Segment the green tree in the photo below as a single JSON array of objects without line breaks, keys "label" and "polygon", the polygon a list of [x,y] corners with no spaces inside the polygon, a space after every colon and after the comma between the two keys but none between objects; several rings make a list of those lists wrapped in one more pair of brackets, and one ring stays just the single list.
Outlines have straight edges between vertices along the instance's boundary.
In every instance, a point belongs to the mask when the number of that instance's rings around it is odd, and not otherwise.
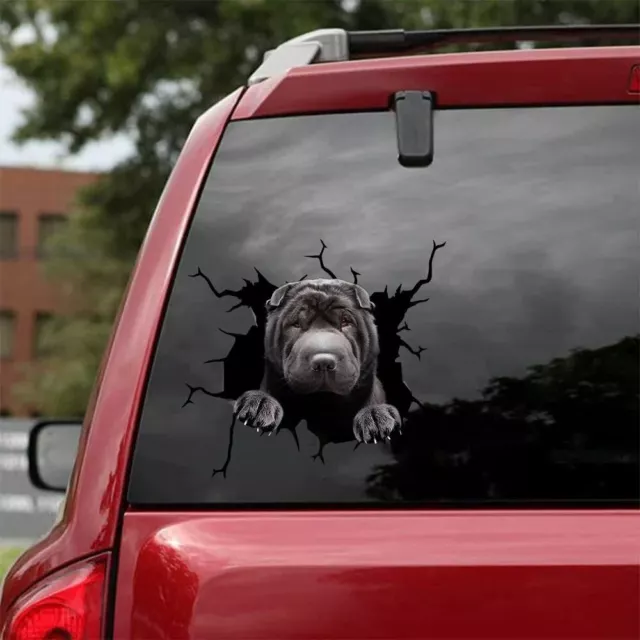
[{"label": "green tree", "polygon": [[195,119],[219,98],[242,84],[261,58],[264,51],[297,34],[327,25],[362,30],[399,26],[414,28],[573,21],[619,22],[638,21],[638,3],[634,0],[500,0],[468,1],[436,0],[366,0],[347,2],[336,0],[115,0],[107,3],[88,0],[0,0],[0,49],[6,62],[33,91],[37,100],[14,135],[17,141],[52,140],[63,142],[71,155],[90,142],[115,133],[129,133],[135,147],[133,155],[82,193],[69,227],[59,239],[48,271],[62,282],[74,300],[73,313],[57,321],[49,337],[51,356],[42,368],[31,372],[24,396],[35,409],[49,415],[82,414],[125,283],[162,187]]}]

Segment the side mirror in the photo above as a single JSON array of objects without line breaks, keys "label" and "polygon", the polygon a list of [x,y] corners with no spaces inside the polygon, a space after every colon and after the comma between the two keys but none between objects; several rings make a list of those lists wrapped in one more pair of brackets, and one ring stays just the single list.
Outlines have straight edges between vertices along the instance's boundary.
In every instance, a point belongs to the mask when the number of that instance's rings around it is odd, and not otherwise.
[{"label": "side mirror", "polygon": [[31,482],[36,488],[59,492],[65,492],[74,467],[77,450],[82,427],[82,422],[61,421],[44,421],[35,424],[30,433],[28,448],[28,469]]}]

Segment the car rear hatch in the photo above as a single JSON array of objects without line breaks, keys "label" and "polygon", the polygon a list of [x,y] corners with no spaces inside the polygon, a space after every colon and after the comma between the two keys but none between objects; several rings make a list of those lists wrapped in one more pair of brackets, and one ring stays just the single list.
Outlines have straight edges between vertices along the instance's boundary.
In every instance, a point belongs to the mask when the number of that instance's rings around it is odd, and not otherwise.
[{"label": "car rear hatch", "polygon": [[[236,106],[183,233],[170,240],[180,253],[143,400],[119,541],[111,633],[114,638],[334,639],[395,638],[631,638],[639,635],[638,504],[638,338],[637,101],[629,86],[640,57],[637,46],[454,54],[303,66],[251,85]],[[265,306],[278,286],[306,278],[336,278],[362,286],[370,296],[380,339],[378,374],[388,399],[403,415],[403,428],[388,441],[359,445],[354,437],[340,437],[316,413],[272,435],[235,421],[232,404],[243,392],[260,388],[264,368]],[[431,97],[433,128],[416,129],[416,136],[430,135],[433,160],[408,169],[399,162],[397,93],[418,91]],[[200,142],[192,135],[182,155],[188,156]]]}]

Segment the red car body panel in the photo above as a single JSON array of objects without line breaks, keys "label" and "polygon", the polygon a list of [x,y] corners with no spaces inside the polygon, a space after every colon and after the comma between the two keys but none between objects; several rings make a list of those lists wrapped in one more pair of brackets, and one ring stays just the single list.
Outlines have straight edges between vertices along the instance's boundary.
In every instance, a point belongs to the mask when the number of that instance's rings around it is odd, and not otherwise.
[{"label": "red car body panel", "polygon": [[12,603],[36,582],[60,568],[96,553],[117,549],[114,637],[119,638],[390,638],[629,638],[638,637],[640,515],[638,511],[468,512],[398,511],[194,513],[125,511],[127,477],[138,416],[158,330],[181,247],[210,163],[228,120],[299,113],[384,109],[393,91],[415,89],[435,91],[439,107],[496,106],[511,104],[592,104],[637,103],[639,96],[628,91],[632,67],[640,62],[640,46],[439,55],[317,65],[299,69],[230,95],[203,115],[195,125],[162,196],[135,267],[86,418],[78,456],[63,515],[51,532],[20,559],[8,576],[0,604],[0,621]]},{"label": "red car body panel", "polygon": [[637,564],[640,521],[636,513],[612,512],[372,512],[278,513],[126,513],[120,553],[114,638],[177,640],[191,638],[258,639],[319,638],[328,639],[415,638],[575,638],[630,639],[640,634],[637,603],[640,599],[640,577]]},{"label": "red car body panel", "polygon": [[294,69],[282,77],[267,80],[248,89],[233,115],[233,120],[301,113],[318,113],[326,111],[351,111],[389,108],[390,95],[399,90],[428,90],[436,94],[438,108],[507,106],[511,105],[549,105],[638,103],[638,96],[630,91],[632,67],[640,62],[640,46],[583,49],[552,49],[450,54],[332,63]]}]

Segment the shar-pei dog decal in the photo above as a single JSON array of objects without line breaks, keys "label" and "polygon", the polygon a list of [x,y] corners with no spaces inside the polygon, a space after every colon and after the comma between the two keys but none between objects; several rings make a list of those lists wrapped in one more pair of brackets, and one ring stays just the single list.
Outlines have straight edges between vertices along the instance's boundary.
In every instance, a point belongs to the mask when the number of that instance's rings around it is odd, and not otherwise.
[{"label": "shar-pei dog decal", "polygon": [[235,403],[236,417],[246,425],[268,431],[277,430],[284,416],[298,422],[308,413],[318,417],[339,437],[351,431],[357,442],[371,443],[390,438],[392,433],[401,426],[400,414],[394,406],[386,403],[384,390],[377,376],[377,360],[379,353],[378,333],[372,311],[374,307],[367,292],[359,285],[335,279],[317,279],[288,284],[277,289],[267,304],[267,320],[264,345],[265,361],[264,375],[260,390],[248,390]]},{"label": "shar-pei dog decal", "polygon": [[290,431],[299,450],[296,428],[303,421],[320,443],[315,457],[324,462],[323,451],[326,444],[353,441],[359,444],[374,445],[402,435],[402,421],[413,404],[421,405],[404,383],[399,355],[402,347],[420,359],[423,348],[414,349],[400,335],[409,329],[404,317],[409,309],[428,299],[414,299],[421,287],[432,280],[434,253],[446,244],[434,244],[428,262],[428,273],[408,290],[399,285],[391,296],[387,289],[369,294],[358,282],[359,273],[351,269],[353,282],[342,281],[325,264],[323,258],[326,247],[323,241],[320,254],[306,257],[318,259],[328,278],[307,280],[305,275],[298,281],[276,287],[257,270],[257,281],[246,280],[241,290],[218,290],[200,268],[191,276],[202,278],[217,298],[232,297],[238,301],[229,311],[245,306],[252,310],[256,322],[246,334],[224,333],[236,339],[226,357],[210,360],[206,363],[222,363],[224,368],[224,388],[217,392],[187,384],[190,392],[183,406],[190,404],[197,392],[234,401],[226,463],[212,472],[226,474],[231,460],[234,430],[238,421],[262,435]]}]

